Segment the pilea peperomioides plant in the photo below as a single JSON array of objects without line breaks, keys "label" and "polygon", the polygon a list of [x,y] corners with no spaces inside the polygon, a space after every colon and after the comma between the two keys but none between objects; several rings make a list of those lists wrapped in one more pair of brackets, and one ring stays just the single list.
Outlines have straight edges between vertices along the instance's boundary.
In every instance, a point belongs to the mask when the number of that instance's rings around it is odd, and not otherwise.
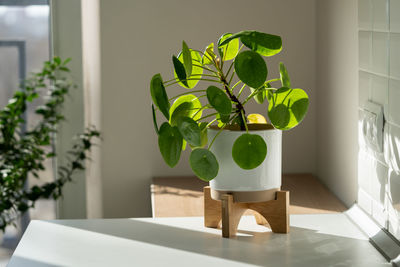
[{"label": "pilea peperomioides plant", "polygon": [[[214,43],[209,44],[204,51],[189,48],[187,44],[183,41],[182,50],[178,56],[171,56],[174,68],[174,78],[164,82],[160,74],[153,75],[150,85],[150,89],[153,102],[152,106],[154,127],[158,135],[159,148],[164,160],[170,167],[174,167],[180,159],[181,151],[185,149],[188,143],[192,150],[189,161],[193,171],[202,180],[209,181],[217,176],[219,167],[218,161],[210,149],[217,135],[213,139],[207,146],[207,129],[215,123],[220,128],[219,133],[225,129],[237,125],[243,133],[234,143],[232,149],[232,156],[237,165],[243,169],[253,169],[260,165],[264,160],[267,154],[267,145],[260,135],[250,133],[248,129],[248,123],[266,122],[263,116],[258,114],[253,114],[246,116],[245,105],[253,98],[259,105],[268,100],[268,116],[271,123],[276,129],[288,130],[299,124],[305,116],[307,111],[309,102],[307,94],[301,89],[292,87],[288,73],[283,63],[279,64],[280,78],[268,78],[268,70],[267,65],[263,57],[270,57],[279,53],[282,49],[282,42],[281,37],[255,31],[242,31],[235,34],[226,33],[221,36],[217,44],[218,56],[214,50]],[[189,91],[168,99],[166,88],[177,84]],[[167,121],[158,127],[156,117],[156,110],[161,111]],[[193,89],[200,81],[210,84],[198,90]],[[244,91],[249,92],[244,96]]]}]

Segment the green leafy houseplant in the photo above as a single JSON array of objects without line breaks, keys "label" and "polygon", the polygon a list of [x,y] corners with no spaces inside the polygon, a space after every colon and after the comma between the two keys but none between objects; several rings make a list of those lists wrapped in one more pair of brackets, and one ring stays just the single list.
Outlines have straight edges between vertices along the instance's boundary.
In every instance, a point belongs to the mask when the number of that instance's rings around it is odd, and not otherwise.
[{"label": "green leafy houseplant", "polygon": [[[172,168],[178,163],[181,153],[188,143],[192,150],[189,161],[193,171],[202,180],[209,181],[216,177],[218,173],[219,165],[216,158],[210,149],[215,139],[222,130],[237,127],[244,133],[235,140],[232,149],[232,156],[237,165],[243,169],[253,169],[260,165],[264,160],[267,154],[267,145],[260,135],[249,133],[248,123],[257,122],[263,119],[262,115],[256,114],[246,117],[245,106],[252,98],[260,105],[268,100],[268,118],[275,129],[288,130],[299,124],[305,116],[307,111],[309,102],[307,94],[301,89],[292,87],[288,73],[283,63],[279,64],[280,78],[268,78],[268,68],[264,58],[268,58],[277,54],[282,50],[282,42],[281,37],[256,31],[242,31],[235,34],[226,33],[221,36],[217,43],[218,56],[214,50],[214,43],[209,44],[204,51],[190,49],[184,41],[179,56],[171,56],[174,68],[174,78],[164,81],[160,74],[153,75],[150,84],[150,90],[153,103],[152,107],[154,127],[158,135],[159,148],[164,160]],[[178,84],[188,91],[168,99],[166,88]],[[217,123],[220,131],[207,147],[207,129]],[[156,111],[160,111],[167,120],[158,128],[156,116]],[[198,90],[193,89],[200,81],[210,84]],[[245,91],[249,92],[244,96]]]},{"label": "green leafy houseplant", "polygon": [[[52,182],[48,182],[41,185],[27,186],[27,178],[31,175],[39,179],[41,171],[45,170],[44,161],[49,158],[53,158],[57,155],[48,149],[51,144],[52,137],[57,131],[57,125],[65,119],[62,113],[62,106],[68,93],[75,85],[64,75],[69,72],[67,65],[69,59],[62,61],[56,56],[52,61],[45,62],[42,71],[32,75],[14,95],[0,112],[0,229],[4,231],[7,225],[13,224],[18,217],[32,207],[38,199],[45,198],[58,199],[62,194],[62,189],[64,185],[72,180],[72,176],[76,171],[85,169],[84,164],[87,157],[86,152],[91,148],[93,138],[99,137],[99,132],[93,127],[87,128],[84,133],[79,135],[68,154],[66,165],[58,168],[58,177]],[[23,127],[25,121],[23,115],[27,109],[29,103],[38,98],[41,93],[46,93],[44,104],[35,109],[35,113],[41,117],[32,128],[24,132]]]}]

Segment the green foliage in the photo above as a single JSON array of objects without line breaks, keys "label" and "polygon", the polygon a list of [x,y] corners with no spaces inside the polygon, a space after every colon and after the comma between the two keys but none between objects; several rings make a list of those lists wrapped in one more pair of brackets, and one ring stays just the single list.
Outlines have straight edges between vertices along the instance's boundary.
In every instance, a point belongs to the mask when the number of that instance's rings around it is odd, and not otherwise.
[{"label": "green foliage", "polygon": [[[217,135],[207,147],[207,128],[211,125],[216,124],[223,130],[226,126],[238,124],[241,130],[246,132],[235,141],[232,150],[232,156],[235,162],[243,169],[253,169],[260,165],[264,160],[267,154],[267,145],[259,135],[250,133],[247,128],[245,105],[253,98],[257,104],[268,102],[268,114],[271,124],[277,129],[288,130],[299,124],[305,116],[307,111],[309,102],[307,94],[301,89],[293,89],[287,69],[283,63],[279,64],[280,77],[267,80],[268,70],[264,57],[270,57],[279,53],[282,49],[282,39],[278,36],[256,31],[242,31],[234,34],[226,33],[221,36],[217,43],[218,57],[214,51],[214,43],[208,44],[203,52],[189,47],[183,42],[181,51],[177,57],[173,56],[174,78],[163,83],[161,76],[155,75],[156,81],[151,89],[153,104],[166,116],[167,120],[158,130],[156,115],[152,114],[155,129],[158,134],[160,151],[166,163],[173,168],[179,160],[181,152],[189,144],[192,150],[190,157],[190,164],[193,171],[199,178],[208,181],[216,177],[219,169],[217,160],[210,149]],[[190,90],[171,99],[166,103],[168,87],[177,84],[186,89],[193,89],[200,81],[208,83],[199,90]],[[176,99],[170,108],[169,104],[172,99]],[[244,92],[250,92],[245,97]],[[153,106],[153,113],[156,111]]]},{"label": "green foliage", "polygon": [[[178,74],[175,68],[174,76],[177,81],[179,81],[179,85],[186,88],[191,89],[195,87],[199,81],[200,78],[203,73],[202,63],[202,57],[201,57],[199,52],[188,49],[191,51],[192,67],[190,75],[188,73],[185,67],[184,60],[183,52],[179,54],[178,58],[177,58],[183,65],[183,70],[178,70],[182,73]],[[182,72],[184,70],[185,71],[185,75],[184,76]],[[173,64],[180,64],[177,62]],[[186,80],[183,78],[186,77]]]},{"label": "green foliage", "polygon": [[207,89],[207,98],[211,106],[218,112],[223,115],[228,115],[231,113],[232,109],[232,105],[230,100],[224,91],[214,86],[209,86]]},{"label": "green foliage", "polygon": [[246,133],[239,136],[236,140],[233,145],[232,151],[232,155],[234,160],[241,168],[246,170],[253,169],[260,165],[264,160],[267,154],[267,146],[264,140],[261,136],[254,134],[250,134]]},{"label": "green foliage", "polygon": [[278,54],[282,49],[282,42],[281,37],[274,35],[264,33],[255,31],[243,31],[238,33],[231,36],[222,42],[221,45],[224,45],[228,43],[237,38],[240,38],[240,41],[247,47],[263,56],[272,56]]},{"label": "green foliage", "polygon": [[201,145],[201,132],[199,126],[194,120],[189,117],[181,117],[178,121],[178,129],[183,138],[193,147],[197,147]]},{"label": "green foliage", "polygon": [[169,118],[169,110],[170,106],[166,92],[163,83],[162,79],[160,74],[155,74],[151,80],[150,89],[153,102],[161,111],[168,120]]},{"label": "green foliage", "polygon": [[201,179],[205,181],[209,181],[216,177],[217,173],[218,173],[219,167],[217,160],[214,154],[207,149],[199,148],[192,150],[190,157],[189,162],[190,160],[190,165],[194,173]]},{"label": "green foliage", "polygon": [[184,84],[184,86],[188,87],[187,80],[187,76],[184,64],[176,57],[174,55],[172,58],[175,71],[176,74],[180,82]]},{"label": "green foliage", "polygon": [[[69,59],[63,61],[56,56],[52,61],[45,62],[42,71],[32,75],[14,95],[0,112],[0,229],[4,231],[7,225],[13,224],[20,215],[33,207],[38,199],[47,198],[57,199],[61,196],[63,187],[66,183],[71,181],[74,173],[85,168],[86,153],[92,146],[92,139],[101,136],[95,128],[88,128],[84,133],[79,135],[75,143],[70,151],[67,164],[58,168],[57,178],[52,182],[25,188],[28,175],[40,179],[40,172],[44,170],[44,161],[49,158],[54,158],[56,154],[48,148],[60,122],[64,120],[62,113],[62,106],[68,93],[75,85],[64,76],[69,72],[67,65]],[[21,129],[25,123],[23,115],[31,102],[38,98],[41,93],[47,93],[44,104],[36,108],[36,112],[41,118],[33,127],[25,132]]]},{"label": "green foliage", "polygon": [[284,130],[288,130],[298,125],[302,121],[306,114],[308,108],[309,102],[308,97],[304,90],[300,89],[294,89],[283,87],[275,91],[275,93],[271,96],[271,100],[269,101],[268,114],[272,124],[278,129]]},{"label": "green foliage", "polygon": [[266,80],[268,72],[266,64],[264,60],[260,55],[255,52],[248,50],[250,51],[244,51],[238,54],[238,56],[236,57],[234,65],[236,73],[241,81],[250,87],[257,89],[258,88],[263,85]]},{"label": "green foliage", "polygon": [[195,120],[200,119],[202,114],[202,105],[200,101],[196,96],[191,94],[187,94],[180,97],[176,99],[170,109],[170,121],[169,121],[172,126],[176,126],[177,122],[180,117],[189,117],[194,119]]},{"label": "green foliage", "polygon": [[192,72],[192,59],[191,52],[188,47],[186,43],[183,41],[182,53],[183,61],[184,66],[187,78],[188,77],[190,77]]},{"label": "green foliage", "polygon": [[282,62],[280,62],[280,77],[281,83],[283,87],[291,88],[290,78],[286,69],[286,68]]},{"label": "green foliage", "polygon": [[235,58],[239,50],[239,40],[235,39],[228,43],[223,45],[220,44],[228,38],[233,35],[231,33],[227,33],[223,35],[222,35],[218,41],[218,50],[220,55],[222,59],[227,61]]},{"label": "green foliage", "polygon": [[205,65],[209,65],[213,64],[213,60],[217,57],[216,56],[214,52],[214,43],[210,43],[206,48],[203,54],[202,60],[202,64]]},{"label": "green foliage", "polygon": [[170,126],[169,122],[165,122],[160,126],[158,141],[159,149],[165,161],[170,167],[174,167],[179,161],[182,149],[182,145],[183,141],[181,134],[176,126]]}]

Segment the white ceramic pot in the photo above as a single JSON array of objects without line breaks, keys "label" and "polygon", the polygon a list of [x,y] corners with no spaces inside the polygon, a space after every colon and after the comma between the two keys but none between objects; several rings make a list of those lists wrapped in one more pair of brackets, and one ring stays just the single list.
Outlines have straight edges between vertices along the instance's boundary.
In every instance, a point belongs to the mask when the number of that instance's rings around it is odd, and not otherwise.
[{"label": "white ceramic pot", "polygon": [[[272,198],[276,191],[280,190],[281,184],[282,132],[267,124],[248,124],[250,134],[258,134],[263,138],[267,145],[267,155],[263,163],[255,169],[249,170],[241,169],[234,161],[232,157],[232,148],[235,140],[245,132],[238,130],[223,130],[215,140],[211,148],[219,163],[219,171],[217,177],[210,181],[210,186],[212,191],[229,192],[253,192],[258,191],[271,193],[265,198]],[[210,144],[215,135],[219,132],[215,127],[208,130],[208,140]],[[214,199],[219,199],[214,193]]]}]

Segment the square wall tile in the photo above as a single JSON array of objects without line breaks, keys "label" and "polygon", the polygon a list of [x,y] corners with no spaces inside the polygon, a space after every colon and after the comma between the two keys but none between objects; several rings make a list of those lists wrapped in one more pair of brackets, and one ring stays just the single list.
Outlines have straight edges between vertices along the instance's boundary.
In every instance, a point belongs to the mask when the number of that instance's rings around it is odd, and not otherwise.
[{"label": "square wall tile", "polygon": [[371,95],[370,99],[375,103],[383,105],[384,113],[385,118],[388,118],[388,94],[389,78],[384,77],[382,76],[371,74],[372,79],[371,86]]},{"label": "square wall tile", "polygon": [[[390,170],[389,175],[388,196],[389,205],[392,209],[396,211],[400,211],[400,173],[397,173],[392,170]],[[390,215],[393,215],[393,211],[391,212],[392,214]]]},{"label": "square wall tile", "polygon": [[389,41],[388,43],[389,38],[387,37],[389,37],[388,33],[374,32],[372,34],[372,68],[373,72],[378,73],[384,75],[388,75],[388,71],[389,65],[388,66]]},{"label": "square wall tile", "polygon": [[371,78],[369,73],[364,71],[359,71],[359,107],[363,107],[366,101],[367,102],[369,98],[369,97],[371,94]]},{"label": "square wall tile", "polygon": [[400,0],[390,0],[390,31],[393,32],[400,33]]},{"label": "square wall tile", "polygon": [[388,0],[372,0],[372,6],[373,26],[373,30],[376,31],[385,31],[385,32],[389,30],[389,19],[388,4]]},{"label": "square wall tile", "polygon": [[[390,76],[392,77],[400,80],[400,33],[391,33],[390,36],[390,49],[389,47],[390,57],[389,59],[390,63]],[[400,10],[399,8],[399,12],[400,14]]]},{"label": "square wall tile", "polygon": [[383,149],[384,161],[389,167],[391,166],[390,161],[390,146],[389,148],[390,140],[389,125],[390,124],[386,122],[384,125],[383,140]]},{"label": "square wall tile", "polygon": [[388,231],[394,236],[398,239],[400,238],[400,220],[399,213],[389,202],[388,207]]},{"label": "square wall tile", "polygon": [[388,218],[388,215],[384,204],[379,203],[373,200],[372,203],[372,215],[373,217],[378,223],[381,227],[386,228],[386,222]]},{"label": "square wall tile", "polygon": [[390,170],[389,177],[389,182],[387,198],[388,223],[388,228],[389,232],[395,236],[396,238],[400,238],[400,181],[400,175],[392,170]]},{"label": "square wall tile", "polygon": [[358,155],[358,188],[362,189],[369,194],[370,194],[371,190],[371,185],[372,169],[373,162],[371,157],[361,148],[360,149]]},{"label": "square wall tile", "polygon": [[388,164],[391,169],[396,173],[400,173],[400,127],[397,126],[389,123],[388,129],[388,133],[387,135],[388,141],[386,145],[387,147],[385,153],[389,154],[388,155],[389,160]]},{"label": "square wall tile", "polygon": [[385,200],[386,190],[388,182],[388,174],[389,168],[382,163],[376,160],[373,160],[373,163],[371,177],[371,190],[370,192],[371,196],[374,200],[375,201],[381,205],[385,205]]},{"label": "square wall tile", "polygon": [[373,0],[359,0],[358,3],[358,21],[359,29],[366,30],[372,30],[372,5],[371,1]]},{"label": "square wall tile", "polygon": [[368,193],[366,193],[363,189],[359,188],[358,191],[357,203],[367,214],[372,215],[372,201],[373,201],[370,197]]},{"label": "square wall tile", "polygon": [[359,31],[359,67],[362,69],[370,71],[372,70],[371,65],[372,67],[372,32],[366,31]]},{"label": "square wall tile", "polygon": [[389,79],[389,104],[388,121],[397,125],[400,126],[400,80],[393,79]]}]

